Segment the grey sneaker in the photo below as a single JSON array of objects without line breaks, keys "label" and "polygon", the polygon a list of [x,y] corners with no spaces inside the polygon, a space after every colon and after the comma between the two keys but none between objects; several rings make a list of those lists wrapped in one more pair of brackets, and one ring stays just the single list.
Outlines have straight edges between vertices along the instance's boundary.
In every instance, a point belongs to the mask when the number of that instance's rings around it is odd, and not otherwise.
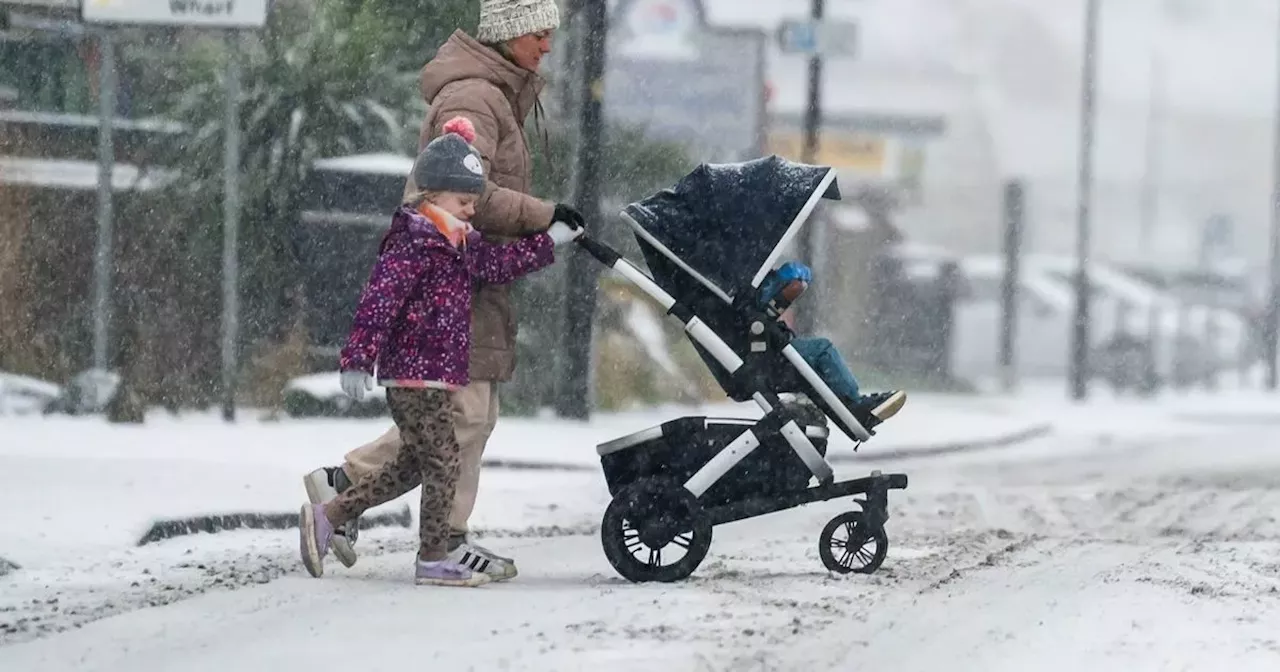
[{"label": "grey sneaker", "polygon": [[491,582],[490,577],[485,573],[471,570],[448,559],[431,562],[425,562],[419,559],[415,564],[415,582],[419,585],[433,585],[463,587],[475,587]]},{"label": "grey sneaker", "polygon": [[[324,504],[333,499],[352,485],[341,467],[325,467],[311,472],[304,477],[304,484],[310,502],[314,504]],[[358,517],[334,529],[332,547],[335,555],[344,566],[352,567],[358,560],[354,545],[358,537],[359,519]]]}]

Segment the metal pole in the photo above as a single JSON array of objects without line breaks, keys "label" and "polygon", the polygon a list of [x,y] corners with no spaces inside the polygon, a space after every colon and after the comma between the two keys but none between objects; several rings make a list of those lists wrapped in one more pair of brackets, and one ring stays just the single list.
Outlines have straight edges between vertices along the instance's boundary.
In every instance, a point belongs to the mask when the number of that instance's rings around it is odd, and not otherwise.
[{"label": "metal pole", "polygon": [[1160,123],[1163,119],[1163,91],[1164,69],[1163,58],[1154,52],[1150,59],[1150,67],[1152,82],[1149,97],[1145,143],[1144,170],[1141,187],[1142,191],[1140,206],[1140,241],[1139,258],[1152,250],[1152,236],[1155,228],[1159,205],[1159,166],[1161,159],[1161,146],[1162,136],[1159,132]]},{"label": "metal pole", "polygon": [[756,63],[757,81],[760,87],[757,105],[757,124],[755,142],[755,146],[749,158],[754,159],[764,156],[768,149],[769,144],[768,83],[768,46],[767,39],[762,37],[757,44]]},{"label": "metal pole", "polygon": [[[808,99],[803,122],[802,162],[811,164],[817,161],[821,120],[821,88],[823,65],[821,54],[816,52],[810,56],[808,64]],[[814,221],[805,226],[800,241],[799,257],[811,266],[815,264],[816,250],[814,229],[818,222]],[[797,306],[795,313],[797,330],[803,333],[811,333],[816,326],[816,304],[811,302],[806,307]],[[821,24],[825,10],[825,0],[811,0],[811,18],[815,25],[815,31]]]},{"label": "metal pole", "polygon": [[238,306],[238,232],[240,208],[239,174],[240,168],[240,136],[239,115],[240,79],[240,59],[238,34],[230,30],[228,37],[229,55],[225,72],[224,121],[224,228],[222,268],[223,311],[222,328],[222,371],[223,417],[226,421],[235,421],[235,393],[237,368]]},{"label": "metal pole", "polygon": [[[581,46],[581,42],[578,36],[581,32],[579,27],[582,22],[580,2],[569,2],[566,7],[568,30],[561,46],[561,72],[573,72]],[[563,119],[575,118],[578,113],[578,92],[575,79],[567,77],[557,83],[557,93]],[[576,142],[575,130],[571,124],[566,124],[570,142]]]},{"label": "metal pole", "polygon": [[1263,333],[1263,354],[1266,359],[1266,389],[1276,390],[1280,377],[1277,361],[1280,337],[1280,39],[1278,39],[1276,58],[1276,101],[1273,158],[1273,182],[1271,198],[1271,211],[1269,253],[1269,271],[1270,289]]},{"label": "metal pole", "polygon": [[1003,389],[1007,392],[1014,391],[1017,382],[1015,349],[1018,306],[1018,296],[1023,215],[1024,194],[1021,182],[1014,180],[1006,185],[1004,196],[1005,235],[1004,239],[1005,267],[1001,296],[1002,306],[999,359]]},{"label": "metal pole", "polygon": [[1078,164],[1077,239],[1077,267],[1074,279],[1075,299],[1075,312],[1071,341],[1070,394],[1074,400],[1083,400],[1088,394],[1089,307],[1089,284],[1087,267],[1090,245],[1090,218],[1094,133],[1096,56],[1099,8],[1099,0],[1086,0],[1085,33],[1081,98],[1080,138]]},{"label": "metal pole", "polygon": [[98,179],[97,190],[97,237],[94,264],[93,306],[94,310],[93,367],[100,370],[109,368],[109,331],[113,269],[113,169],[115,161],[113,123],[116,112],[116,77],[114,44],[109,29],[102,29],[96,34],[100,53],[99,78]]},{"label": "metal pole", "polygon": [[[606,0],[585,0],[581,8],[577,53],[580,57],[579,128],[575,150],[572,199],[590,226],[599,227],[603,222],[601,203],[602,194],[603,102],[608,20]],[[559,417],[584,420],[590,417],[591,391],[592,338],[598,271],[597,263],[588,255],[575,249],[567,262],[565,350],[560,360],[564,367],[557,381],[556,406]]]}]

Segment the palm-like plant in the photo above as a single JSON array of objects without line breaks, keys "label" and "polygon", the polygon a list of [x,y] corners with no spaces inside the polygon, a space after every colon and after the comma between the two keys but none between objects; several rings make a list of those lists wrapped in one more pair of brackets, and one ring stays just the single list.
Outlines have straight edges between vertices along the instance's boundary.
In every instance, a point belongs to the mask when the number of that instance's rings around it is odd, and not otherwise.
[{"label": "palm-like plant", "polygon": [[[402,147],[416,92],[412,73],[402,73],[375,58],[378,48],[356,38],[349,13],[340,2],[322,2],[315,5],[278,3],[263,33],[229,45],[209,41],[190,52],[185,64],[188,85],[166,114],[191,126],[176,160],[188,177],[180,188],[186,201],[208,214],[217,212],[222,197],[223,113],[226,58],[238,57],[242,64],[242,94],[239,107],[242,138],[241,184],[242,188],[241,239],[244,338],[248,341],[279,336],[278,327],[289,324],[298,275],[291,234],[299,213],[318,198],[308,179],[311,163],[318,158],[370,151],[394,151]],[[216,231],[220,223],[216,217],[207,223]],[[208,236],[208,243],[217,244],[218,236]]]},{"label": "palm-like plant", "polygon": [[454,30],[461,29],[475,36],[479,15],[479,0],[432,0],[426,3],[419,0],[328,0],[338,5],[346,17],[353,38],[367,49],[366,58],[401,72],[415,72],[434,55],[435,50],[442,45]]}]

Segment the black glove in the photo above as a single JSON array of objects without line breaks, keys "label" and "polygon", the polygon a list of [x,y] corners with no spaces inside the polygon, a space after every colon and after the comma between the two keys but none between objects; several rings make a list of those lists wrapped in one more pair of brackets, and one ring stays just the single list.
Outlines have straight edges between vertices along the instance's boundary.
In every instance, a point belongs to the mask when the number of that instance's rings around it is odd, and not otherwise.
[{"label": "black glove", "polygon": [[551,223],[558,222],[562,222],[573,229],[585,229],[586,223],[583,215],[572,206],[564,203],[557,203],[554,212]]}]

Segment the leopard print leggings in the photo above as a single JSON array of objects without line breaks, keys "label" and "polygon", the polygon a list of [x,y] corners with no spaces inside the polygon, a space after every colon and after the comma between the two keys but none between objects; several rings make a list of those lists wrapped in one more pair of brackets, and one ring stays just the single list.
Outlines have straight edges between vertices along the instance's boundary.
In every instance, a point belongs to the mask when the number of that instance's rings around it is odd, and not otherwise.
[{"label": "leopard print leggings", "polygon": [[443,389],[387,388],[387,399],[393,420],[400,430],[403,443],[394,460],[362,478],[326,506],[326,515],[335,527],[361,515],[365,510],[398,498],[421,484],[420,533],[419,557],[432,560],[443,558],[447,552],[448,524],[460,471],[460,447],[456,440],[452,419],[453,408],[450,394]]}]

